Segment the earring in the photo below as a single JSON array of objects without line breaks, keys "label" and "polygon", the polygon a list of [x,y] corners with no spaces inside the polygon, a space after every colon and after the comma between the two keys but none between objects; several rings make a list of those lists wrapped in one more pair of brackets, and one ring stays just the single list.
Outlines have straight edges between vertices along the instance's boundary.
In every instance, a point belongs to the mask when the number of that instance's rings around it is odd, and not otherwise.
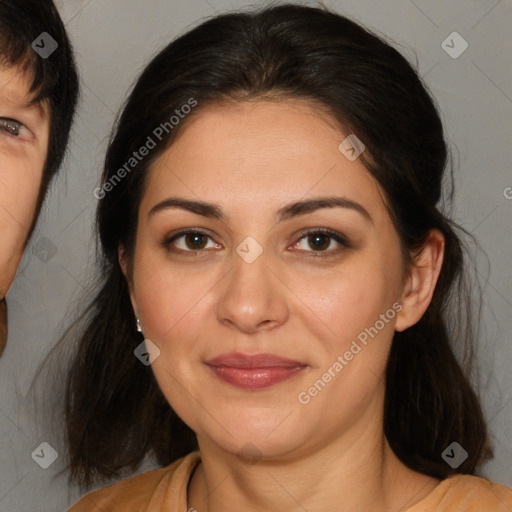
[{"label": "earring", "polygon": [[142,332],[142,328],[140,322],[140,321],[137,317],[136,322],[137,330],[138,332]]}]

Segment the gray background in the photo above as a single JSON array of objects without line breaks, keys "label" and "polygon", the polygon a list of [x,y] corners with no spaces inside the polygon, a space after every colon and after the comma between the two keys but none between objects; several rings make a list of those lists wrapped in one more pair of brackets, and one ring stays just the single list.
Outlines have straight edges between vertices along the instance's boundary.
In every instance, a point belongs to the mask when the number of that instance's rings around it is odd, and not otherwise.
[{"label": "gray background", "polygon": [[[87,283],[94,251],[91,229],[96,200],[92,192],[97,185],[108,136],[113,120],[136,75],[155,52],[177,35],[215,13],[260,3],[220,0],[57,0],[75,48],[81,76],[82,97],[72,134],[70,150],[59,178],[54,182],[37,229],[26,252],[13,286],[8,295],[10,331],[8,345],[0,364],[0,512],[63,511],[78,497],[77,489],[68,487],[65,476],[57,476],[62,467],[62,456],[46,470],[38,466],[30,455],[43,441],[49,442],[59,453],[62,445],[62,432],[45,430],[43,421],[26,407],[26,394],[39,364],[63,331],[67,313],[72,312]],[[479,357],[483,398],[496,454],[495,459],[486,465],[482,476],[512,487],[512,353],[512,289],[510,225],[512,214],[511,134],[512,130],[512,0],[385,0],[334,0],[325,4],[392,38],[404,55],[414,62],[439,103],[448,138],[458,159],[455,219],[478,238],[489,259],[477,254],[478,274],[485,285],[482,334]],[[455,30],[468,42],[469,48],[455,60],[444,51],[440,44]],[[153,467],[149,461],[142,469]]]}]

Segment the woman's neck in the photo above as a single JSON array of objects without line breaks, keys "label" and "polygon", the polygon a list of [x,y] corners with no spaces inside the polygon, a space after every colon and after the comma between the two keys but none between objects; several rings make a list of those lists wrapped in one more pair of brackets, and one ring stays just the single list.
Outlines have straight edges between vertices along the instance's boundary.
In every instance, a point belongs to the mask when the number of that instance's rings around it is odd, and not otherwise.
[{"label": "woman's neck", "polygon": [[7,340],[7,307],[5,298],[0,299],[0,357],[4,350]]},{"label": "woman's neck", "polygon": [[342,510],[346,512],[359,512],[366,509],[375,512],[404,511],[423,499],[438,485],[440,481],[409,469],[395,456],[382,433],[369,428],[356,439],[345,439],[311,453],[303,455],[299,458],[279,461],[247,460],[231,455],[221,454],[215,446],[200,440],[202,462],[192,477],[189,489],[188,506],[202,512],[219,512],[227,510],[286,512],[305,510],[312,512],[328,510]]}]

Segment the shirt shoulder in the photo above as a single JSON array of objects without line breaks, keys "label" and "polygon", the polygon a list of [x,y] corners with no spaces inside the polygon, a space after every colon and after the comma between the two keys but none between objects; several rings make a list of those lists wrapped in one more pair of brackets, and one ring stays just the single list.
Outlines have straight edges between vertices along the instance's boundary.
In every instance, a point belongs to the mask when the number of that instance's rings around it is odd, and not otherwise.
[{"label": "shirt shoulder", "polygon": [[198,452],[193,452],[187,456],[177,460],[168,466],[143,473],[123,480],[110,486],[94,491],[84,496],[66,512],[89,512],[93,511],[112,512],[123,510],[123,512],[140,512],[148,510],[159,510],[176,504],[168,502],[170,498],[179,506],[184,499],[186,508],[186,490],[191,473],[200,459]]},{"label": "shirt shoulder", "polygon": [[431,494],[411,508],[406,512],[512,512],[512,490],[502,485],[490,482],[484,478],[470,475],[458,475],[450,476],[444,480],[433,490]]}]

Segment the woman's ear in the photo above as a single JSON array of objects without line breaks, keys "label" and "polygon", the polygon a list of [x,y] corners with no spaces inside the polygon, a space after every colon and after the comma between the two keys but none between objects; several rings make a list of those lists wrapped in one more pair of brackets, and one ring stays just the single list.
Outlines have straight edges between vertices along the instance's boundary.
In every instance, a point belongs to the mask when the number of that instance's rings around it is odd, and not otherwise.
[{"label": "woman's ear", "polygon": [[134,312],[137,319],[139,317],[134,294],[133,287],[132,277],[126,249],[121,245],[119,245],[118,250],[118,260],[122,271],[127,283],[129,291],[130,298]]},{"label": "woman's ear", "polygon": [[403,290],[400,302],[402,306],[402,310],[398,313],[395,328],[396,331],[403,331],[419,321],[425,312],[431,301],[434,291],[442,266],[444,254],[445,240],[444,235],[437,229],[432,229],[429,234],[421,251],[415,258]]}]

